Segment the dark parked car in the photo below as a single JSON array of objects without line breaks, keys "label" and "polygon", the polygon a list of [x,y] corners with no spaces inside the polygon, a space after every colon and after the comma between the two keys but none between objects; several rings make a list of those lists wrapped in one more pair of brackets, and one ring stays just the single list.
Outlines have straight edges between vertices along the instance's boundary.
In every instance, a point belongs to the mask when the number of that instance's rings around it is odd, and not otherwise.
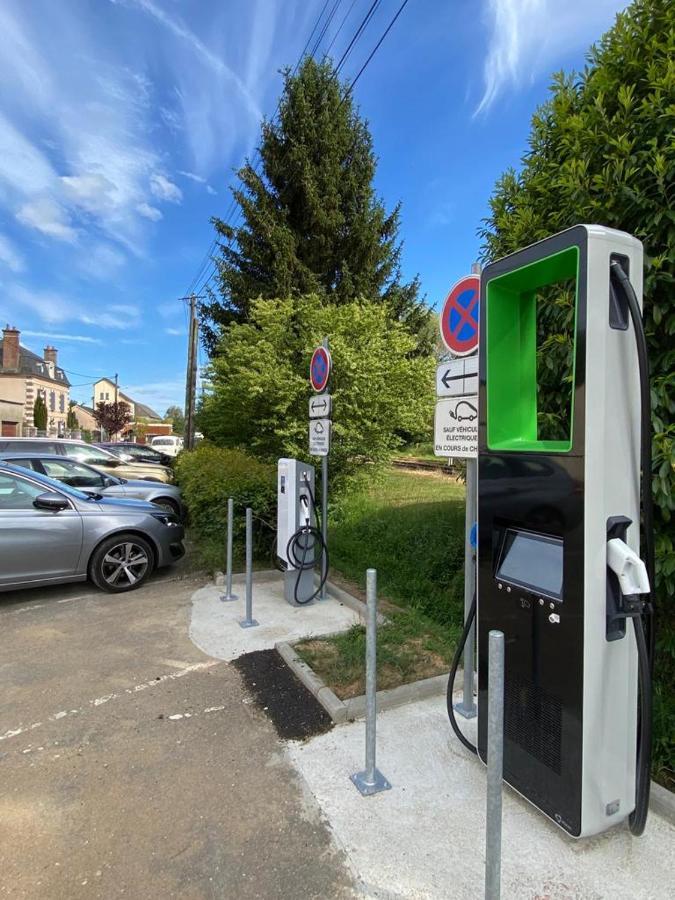
[{"label": "dark parked car", "polygon": [[155,569],[171,564],[184,556],[184,528],[174,515],[142,501],[104,498],[100,495],[89,495],[41,475],[0,461],[0,591],[89,580],[105,591],[118,593],[139,587]]},{"label": "dark parked car", "polygon": [[103,448],[117,455],[126,461],[134,462],[153,463],[166,466],[170,466],[173,461],[172,457],[147,445],[130,442],[97,442],[95,445]]},{"label": "dark parked car", "polygon": [[159,482],[140,480],[128,480],[99,470],[85,463],[58,455],[34,453],[19,454],[15,453],[0,453],[0,458],[14,465],[32,470],[89,494],[98,493],[106,497],[144,500],[175,514],[182,520],[185,512],[181,498],[180,491],[176,486]]}]

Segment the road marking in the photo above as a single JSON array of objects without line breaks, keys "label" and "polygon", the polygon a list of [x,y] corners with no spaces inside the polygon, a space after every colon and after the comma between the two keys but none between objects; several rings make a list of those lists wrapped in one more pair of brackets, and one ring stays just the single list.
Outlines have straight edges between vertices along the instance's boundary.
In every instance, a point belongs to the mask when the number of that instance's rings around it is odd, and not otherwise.
[{"label": "road marking", "polygon": [[[111,701],[128,695],[132,695],[166,682],[182,677],[193,672],[200,671],[219,665],[222,661],[213,659],[202,663],[193,664],[176,672],[168,673],[143,683],[138,684],[121,692],[116,692],[92,699],[86,704],[77,709],[61,710],[49,716],[45,721],[54,722],[76,715],[80,715],[92,708],[97,708]],[[42,726],[44,722],[37,722],[29,725],[11,729],[0,735],[0,742],[12,738]]]}]

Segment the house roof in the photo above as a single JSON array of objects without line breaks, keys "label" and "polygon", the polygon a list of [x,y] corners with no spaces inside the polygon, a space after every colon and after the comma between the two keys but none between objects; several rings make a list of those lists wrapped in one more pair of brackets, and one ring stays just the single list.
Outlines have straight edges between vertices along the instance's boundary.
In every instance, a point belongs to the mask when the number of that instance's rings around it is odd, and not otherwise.
[{"label": "house roof", "polygon": [[[55,376],[53,379],[49,374],[49,370],[47,362],[42,358],[25,347],[21,345],[19,347],[19,363],[18,374],[26,376],[35,376],[69,388],[70,383],[63,369],[57,365],[55,368]],[[4,339],[0,338],[0,370],[2,369],[3,361],[3,347]],[[4,373],[0,371],[0,374],[10,374]]]},{"label": "house roof", "polygon": [[161,417],[151,408],[141,403],[134,401],[133,400],[135,408],[135,418],[145,418],[161,420]]}]

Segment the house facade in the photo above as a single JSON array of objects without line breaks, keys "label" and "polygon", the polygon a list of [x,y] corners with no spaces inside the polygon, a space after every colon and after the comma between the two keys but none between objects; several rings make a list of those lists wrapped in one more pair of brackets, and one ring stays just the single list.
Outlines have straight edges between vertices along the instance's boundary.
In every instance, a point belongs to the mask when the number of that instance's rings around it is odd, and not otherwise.
[{"label": "house facade", "polygon": [[58,364],[58,350],[50,345],[46,346],[41,357],[20,344],[20,330],[8,325],[3,329],[0,344],[0,431],[3,436],[20,436],[34,433],[33,411],[36,398],[42,396],[47,407],[47,434],[61,434],[65,432],[70,398],[70,383],[65,372]]},{"label": "house facade", "polygon": [[164,435],[173,433],[173,427],[171,423],[164,422],[159,414],[148,406],[136,401],[116,386],[114,381],[108,378],[101,378],[93,385],[93,402],[95,409],[99,403],[114,403],[116,396],[118,402],[127,404],[132,419],[120,435],[121,440],[135,440],[142,442],[154,435]]}]

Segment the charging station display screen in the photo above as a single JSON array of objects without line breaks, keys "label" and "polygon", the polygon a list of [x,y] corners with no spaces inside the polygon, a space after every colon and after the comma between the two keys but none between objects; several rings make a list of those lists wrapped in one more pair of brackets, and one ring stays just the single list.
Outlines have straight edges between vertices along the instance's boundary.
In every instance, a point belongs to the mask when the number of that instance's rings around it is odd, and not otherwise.
[{"label": "charging station display screen", "polygon": [[558,600],[562,599],[563,559],[563,543],[561,539],[508,528],[505,534],[499,565],[496,575],[497,579]]}]

